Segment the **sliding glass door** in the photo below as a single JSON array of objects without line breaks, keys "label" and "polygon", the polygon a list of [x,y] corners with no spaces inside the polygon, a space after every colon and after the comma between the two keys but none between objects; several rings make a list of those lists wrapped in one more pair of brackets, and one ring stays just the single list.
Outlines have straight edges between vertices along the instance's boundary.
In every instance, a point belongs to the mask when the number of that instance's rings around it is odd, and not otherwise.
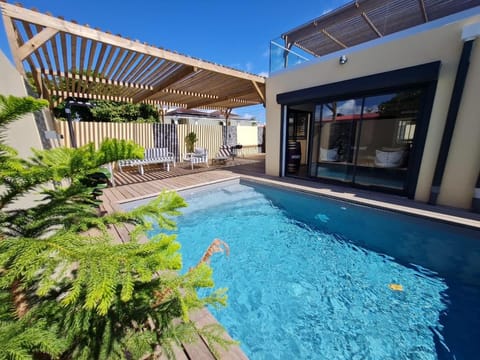
[{"label": "sliding glass door", "polygon": [[348,182],[353,181],[354,169],[354,162],[355,158],[353,152],[358,130],[358,121],[360,118],[362,106],[362,99],[350,99],[348,100],[325,103],[317,107],[316,113],[318,117],[314,131],[314,143],[317,142],[319,146],[314,146],[315,149],[312,158],[316,159],[316,166],[310,166],[311,171],[310,176],[337,180]]},{"label": "sliding glass door", "polygon": [[295,118],[299,115],[290,111],[289,122],[289,139],[293,138],[292,134],[309,134],[309,141],[301,144],[308,145],[308,177],[331,180],[371,187],[383,188],[401,192],[406,189],[410,157],[415,139],[416,123],[422,103],[423,89],[412,89],[351,98],[318,103],[312,106],[312,118],[310,130],[297,129],[300,122]]},{"label": "sliding glass door", "polygon": [[358,148],[363,150],[358,152],[357,163],[357,169],[354,181],[358,184],[403,190],[406,185],[409,158],[413,143],[416,125],[416,121],[420,106],[421,90],[405,91],[368,97],[364,98],[364,111],[362,115],[361,131],[358,141]]}]

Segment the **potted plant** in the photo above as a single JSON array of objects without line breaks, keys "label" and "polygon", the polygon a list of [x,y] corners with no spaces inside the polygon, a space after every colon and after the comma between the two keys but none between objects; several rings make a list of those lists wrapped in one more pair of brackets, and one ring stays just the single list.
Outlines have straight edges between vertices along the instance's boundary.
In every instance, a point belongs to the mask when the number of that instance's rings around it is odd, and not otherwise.
[{"label": "potted plant", "polygon": [[198,139],[195,133],[194,132],[190,132],[185,138],[186,148],[188,153],[193,153],[195,144],[198,140]]}]

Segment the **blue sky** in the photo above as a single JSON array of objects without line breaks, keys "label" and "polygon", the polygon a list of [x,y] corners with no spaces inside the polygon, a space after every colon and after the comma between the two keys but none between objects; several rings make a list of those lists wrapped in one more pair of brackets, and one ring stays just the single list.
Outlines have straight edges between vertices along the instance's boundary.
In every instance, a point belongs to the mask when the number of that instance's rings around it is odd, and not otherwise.
[{"label": "blue sky", "polygon": [[[285,2],[281,1],[262,1],[258,0],[228,1],[222,0],[186,1],[182,0],[168,1],[139,0],[132,2],[105,0],[84,0],[80,2],[61,0],[25,0],[21,2],[25,8],[35,8],[42,12],[49,12],[55,16],[62,16],[67,20],[75,20],[80,24],[88,24],[92,27],[107,31],[188,55],[257,74],[267,75],[269,70],[269,47],[270,41],[278,38],[280,34],[315,18],[350,1],[346,0],[302,0]],[[234,109],[236,113],[254,116],[262,122],[265,117],[263,106]],[[0,33],[0,49],[11,59],[10,51],[2,22]]]}]

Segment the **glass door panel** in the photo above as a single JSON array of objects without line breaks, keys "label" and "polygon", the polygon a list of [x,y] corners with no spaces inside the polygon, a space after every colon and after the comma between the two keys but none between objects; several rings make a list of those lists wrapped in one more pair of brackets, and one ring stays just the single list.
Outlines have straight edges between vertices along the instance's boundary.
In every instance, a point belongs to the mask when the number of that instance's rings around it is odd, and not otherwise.
[{"label": "glass door panel", "polygon": [[401,190],[405,190],[408,165],[408,158],[414,136],[416,119],[419,109],[421,90],[405,91],[370,97],[365,98],[361,127],[358,138],[356,169],[354,182],[358,184],[383,187]]},{"label": "glass door panel", "polygon": [[353,181],[354,167],[354,154],[352,150],[355,146],[356,130],[358,126],[362,107],[362,99],[351,99],[344,101],[338,101],[322,104],[321,109],[319,125],[315,124],[321,130],[314,129],[314,136],[318,134],[318,144],[317,153],[312,155],[312,159],[317,159],[315,171],[312,176],[349,182]]}]

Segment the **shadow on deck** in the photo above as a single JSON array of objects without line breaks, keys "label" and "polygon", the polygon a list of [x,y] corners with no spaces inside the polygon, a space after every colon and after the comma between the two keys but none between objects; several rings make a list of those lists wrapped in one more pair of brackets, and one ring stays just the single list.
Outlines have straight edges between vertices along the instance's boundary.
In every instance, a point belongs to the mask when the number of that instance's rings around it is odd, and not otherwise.
[{"label": "shadow on deck", "polygon": [[178,163],[168,171],[160,164],[157,165],[145,166],[145,171],[143,175],[139,174],[136,167],[132,167],[122,172],[116,170],[114,174],[115,186],[119,186],[160,180],[189,175],[202,173],[217,170],[228,170],[233,173],[254,175],[261,176],[265,175],[265,158],[264,154],[259,154],[246,157],[238,157],[233,160],[229,160],[224,164],[216,164],[207,166],[204,164],[197,164],[192,171],[190,163]]}]

